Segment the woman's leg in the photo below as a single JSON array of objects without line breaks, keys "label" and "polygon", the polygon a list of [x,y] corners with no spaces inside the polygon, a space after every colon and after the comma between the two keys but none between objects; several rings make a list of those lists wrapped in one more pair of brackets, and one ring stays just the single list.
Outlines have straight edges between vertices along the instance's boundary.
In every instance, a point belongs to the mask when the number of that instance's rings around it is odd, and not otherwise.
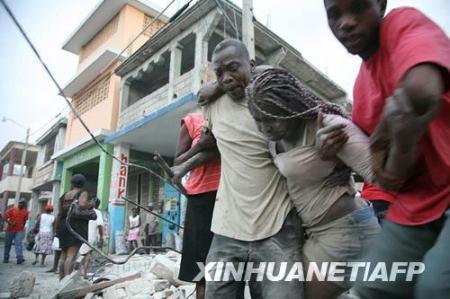
[{"label": "woman's leg", "polygon": [[196,298],[199,299],[205,299],[205,284],[201,283],[197,283],[196,286]]},{"label": "woman's leg", "polygon": [[41,259],[41,266],[44,266],[46,257],[46,254],[42,254]]},{"label": "woman's leg", "polygon": [[68,248],[64,248],[63,250],[62,248],[61,255],[59,265],[59,276],[60,280],[64,278],[65,274],[64,267],[65,267],[65,263],[67,256],[67,252]]},{"label": "woman's leg", "polygon": [[39,255],[38,253],[35,253],[35,259],[32,263],[32,265],[33,265],[37,264]]},{"label": "woman's leg", "polygon": [[66,258],[64,264],[64,276],[69,275],[73,270],[77,254],[81,245],[76,245],[68,248],[66,254]]}]

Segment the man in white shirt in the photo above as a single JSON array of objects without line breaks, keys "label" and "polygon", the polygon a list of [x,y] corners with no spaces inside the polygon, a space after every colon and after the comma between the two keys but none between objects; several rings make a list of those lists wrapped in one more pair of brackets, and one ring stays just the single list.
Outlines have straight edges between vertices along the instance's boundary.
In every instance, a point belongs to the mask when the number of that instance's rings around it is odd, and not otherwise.
[{"label": "man in white shirt", "polygon": [[[96,246],[95,242],[97,242],[97,247],[102,251],[103,243],[103,227],[104,223],[101,211],[98,208],[100,204],[100,199],[96,198],[94,200],[95,206],[94,210],[97,216],[97,220],[90,220],[88,225],[88,242],[92,245]],[[81,262],[82,268],[82,275],[86,278],[92,250],[89,246],[84,243],[81,247],[79,251],[80,255],[84,257]]]}]

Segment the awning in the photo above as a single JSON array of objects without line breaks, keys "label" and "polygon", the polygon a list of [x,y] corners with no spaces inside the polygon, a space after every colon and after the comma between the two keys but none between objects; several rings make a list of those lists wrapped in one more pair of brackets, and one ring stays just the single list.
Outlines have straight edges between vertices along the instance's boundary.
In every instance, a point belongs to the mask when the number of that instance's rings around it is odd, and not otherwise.
[{"label": "awning", "polygon": [[173,157],[175,152],[180,126],[181,119],[187,114],[196,109],[196,96],[192,93],[184,96],[164,107],[151,113],[140,120],[119,130],[105,138],[106,142],[114,145],[123,143],[129,145],[131,149],[152,153],[156,151],[165,156]]}]

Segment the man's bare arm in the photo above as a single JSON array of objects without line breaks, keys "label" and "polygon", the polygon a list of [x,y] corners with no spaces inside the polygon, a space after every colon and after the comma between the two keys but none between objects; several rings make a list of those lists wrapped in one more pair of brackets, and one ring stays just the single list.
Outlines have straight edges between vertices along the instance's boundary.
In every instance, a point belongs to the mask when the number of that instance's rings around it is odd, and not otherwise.
[{"label": "man's bare arm", "polygon": [[173,167],[170,169],[173,171],[174,175],[172,178],[173,181],[178,181],[191,170],[204,164],[218,159],[220,158],[220,154],[217,147],[199,152],[188,160],[181,164]]},{"label": "man's bare arm", "polygon": [[388,101],[386,105],[384,114],[372,138],[372,143],[376,143],[385,138],[390,141],[386,159],[382,171],[377,174],[385,173],[386,177],[379,179],[380,183],[391,178],[393,182],[381,186],[387,189],[395,190],[399,188],[400,182],[404,182],[411,178],[414,174],[414,168],[416,164],[418,156],[418,147],[419,141],[430,123],[438,113],[441,96],[445,87],[441,70],[436,66],[432,64],[421,64],[411,69],[405,76],[396,92]]}]

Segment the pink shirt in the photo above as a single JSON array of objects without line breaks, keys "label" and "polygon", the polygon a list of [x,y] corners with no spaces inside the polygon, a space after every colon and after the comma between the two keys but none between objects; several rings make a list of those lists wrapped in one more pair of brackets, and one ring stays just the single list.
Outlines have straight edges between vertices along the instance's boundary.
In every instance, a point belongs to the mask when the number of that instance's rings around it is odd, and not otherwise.
[{"label": "pink shirt", "polygon": [[[199,194],[208,192],[217,191],[220,179],[220,159],[209,162],[190,171],[188,179],[184,186],[188,194]],[[201,113],[191,113],[182,119],[181,123],[185,125],[192,140],[192,146],[198,142],[202,133],[204,118]]]}]

